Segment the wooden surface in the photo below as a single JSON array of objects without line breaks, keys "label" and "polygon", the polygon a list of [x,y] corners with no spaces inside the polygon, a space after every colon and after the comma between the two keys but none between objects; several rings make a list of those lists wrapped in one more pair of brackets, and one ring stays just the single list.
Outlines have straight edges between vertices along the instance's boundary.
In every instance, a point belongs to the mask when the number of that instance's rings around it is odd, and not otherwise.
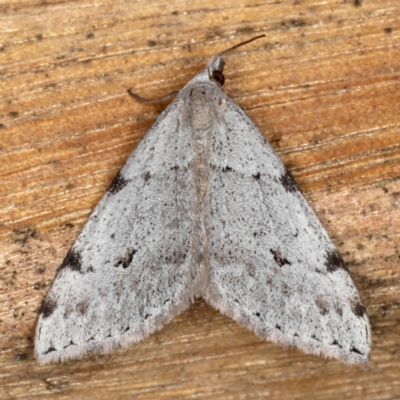
[{"label": "wooden surface", "polygon": [[[310,0],[257,2],[253,0],[191,1],[76,1],[2,0],[0,8],[0,399],[40,398],[131,399],[241,399],[262,398],[285,399],[397,399],[400,392],[400,7],[399,0]],[[147,105],[136,102],[125,93],[129,87],[146,98],[157,98],[182,87],[217,52],[262,33],[267,36],[227,56],[225,91],[248,112],[285,162],[326,227],[343,256],[365,302],[372,327],[372,358],[368,366],[349,366],[264,342],[200,300],[166,327],[140,343],[107,355],[96,355],[62,364],[40,367],[33,358],[33,339],[38,310],[58,267],[90,213],[121,166],[166,104]]]}]

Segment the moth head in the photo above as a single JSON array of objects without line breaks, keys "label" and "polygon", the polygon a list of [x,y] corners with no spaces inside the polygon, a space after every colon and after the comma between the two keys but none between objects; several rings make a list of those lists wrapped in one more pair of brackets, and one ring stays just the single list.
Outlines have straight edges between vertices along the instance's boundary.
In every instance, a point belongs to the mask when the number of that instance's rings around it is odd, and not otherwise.
[{"label": "moth head", "polygon": [[216,82],[221,86],[225,83],[225,78],[223,74],[223,68],[225,63],[223,59],[221,54],[217,55],[217,56],[213,57],[207,67],[208,75],[210,79]]},{"label": "moth head", "polygon": [[223,68],[225,63],[223,59],[223,55],[239,47],[249,43],[255,40],[265,36],[266,35],[261,35],[240,43],[232,47],[213,57],[209,63],[207,67],[207,71],[208,73],[209,79],[215,81],[221,86],[224,84],[225,80],[223,73]]}]

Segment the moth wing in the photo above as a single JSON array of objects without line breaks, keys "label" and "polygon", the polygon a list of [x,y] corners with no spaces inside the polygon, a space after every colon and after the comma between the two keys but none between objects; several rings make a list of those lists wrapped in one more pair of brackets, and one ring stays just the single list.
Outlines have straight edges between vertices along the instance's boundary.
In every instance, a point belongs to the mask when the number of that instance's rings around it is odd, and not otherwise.
[{"label": "moth wing", "polygon": [[365,308],[347,269],[324,228],[275,152],[252,121],[231,99],[227,99],[217,122],[218,140],[213,141],[209,176],[211,217],[208,222],[209,228],[209,280],[205,299],[222,312],[267,340],[289,346],[295,346],[307,353],[318,354],[341,359],[347,363],[368,361],[370,349],[370,330]]},{"label": "moth wing", "polygon": [[197,235],[193,232],[192,213],[194,194],[194,180],[193,169],[187,168],[193,156],[189,141],[191,136],[184,132],[179,120],[180,104],[178,97],[161,115],[129,158],[92,214],[59,269],[55,280],[41,309],[36,330],[35,353],[40,363],[44,363],[80,357],[90,350],[105,352],[139,341],[163,325],[189,305],[194,292],[193,287],[196,276],[192,242]]}]

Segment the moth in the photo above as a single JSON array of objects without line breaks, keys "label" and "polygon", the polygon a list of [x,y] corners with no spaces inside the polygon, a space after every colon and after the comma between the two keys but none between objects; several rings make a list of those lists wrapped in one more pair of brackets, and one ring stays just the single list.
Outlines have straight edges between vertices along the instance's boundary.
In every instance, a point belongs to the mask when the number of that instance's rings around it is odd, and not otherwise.
[{"label": "moth", "polygon": [[91,215],[60,267],[40,311],[35,336],[35,356],[41,364],[81,357],[90,351],[106,353],[142,340],[188,308],[196,297],[201,296],[211,305],[266,340],[286,346],[293,346],[307,353],[339,359],[347,363],[365,362],[369,359],[371,335],[365,307],[341,257],[315,213],[305,199],[291,175],[253,121],[221,88],[224,82],[223,54],[258,37],[216,55],[177,95],[174,101],[164,110],[126,162]]}]

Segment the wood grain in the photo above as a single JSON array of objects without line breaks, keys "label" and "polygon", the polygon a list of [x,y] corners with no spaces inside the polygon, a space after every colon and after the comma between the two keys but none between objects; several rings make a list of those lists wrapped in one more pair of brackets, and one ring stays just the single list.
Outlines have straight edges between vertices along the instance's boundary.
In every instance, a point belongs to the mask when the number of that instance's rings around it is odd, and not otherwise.
[{"label": "wood grain", "polygon": [[[241,399],[262,398],[285,399],[393,399],[400,393],[400,54],[400,11],[398,0],[257,1],[253,0],[187,1],[62,1],[17,0],[0,2],[0,399],[41,398],[134,399]],[[148,105],[135,102],[125,92],[129,87],[146,98],[157,98],[182,87],[217,52],[262,33],[267,36],[227,56],[225,91],[245,108],[286,163],[338,246],[367,306],[373,333],[372,359],[368,366],[350,366],[266,343],[198,299],[190,309],[143,342],[107,355],[93,355],[77,361],[40,367],[33,358],[33,338],[38,309],[65,254],[112,179],[166,104]]]}]

